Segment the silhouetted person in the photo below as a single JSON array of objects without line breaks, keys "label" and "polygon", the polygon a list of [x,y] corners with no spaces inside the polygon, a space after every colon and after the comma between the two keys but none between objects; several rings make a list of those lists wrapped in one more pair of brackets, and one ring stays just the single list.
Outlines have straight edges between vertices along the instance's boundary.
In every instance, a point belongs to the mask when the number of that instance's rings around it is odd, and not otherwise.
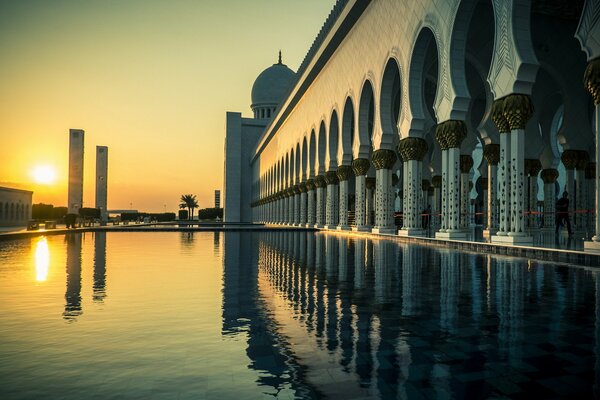
[{"label": "silhouetted person", "polygon": [[572,233],[570,219],[568,212],[569,206],[568,193],[565,191],[560,199],[556,202],[556,229],[555,231],[557,235],[560,227],[566,222],[567,227],[569,236],[573,234]]}]

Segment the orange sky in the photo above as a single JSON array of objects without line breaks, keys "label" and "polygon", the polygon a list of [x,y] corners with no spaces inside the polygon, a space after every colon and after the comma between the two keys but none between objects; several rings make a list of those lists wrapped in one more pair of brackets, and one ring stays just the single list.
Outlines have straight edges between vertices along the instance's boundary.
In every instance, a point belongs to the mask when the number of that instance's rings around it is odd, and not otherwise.
[{"label": "orange sky", "polygon": [[[261,71],[277,61],[277,51],[282,48],[284,63],[296,70],[333,5],[335,0],[172,0],[102,0],[0,1],[0,185],[34,189],[34,203],[42,202],[66,206],[69,128],[85,129],[84,206],[94,207],[95,145],[109,146],[108,209],[132,208],[154,212],[175,211],[181,193],[197,194],[201,208],[213,207],[213,189],[221,189],[223,180],[223,145],[226,111],[240,111],[250,117],[250,92],[253,81]],[[35,184],[30,173],[37,165],[48,165],[56,169],[58,177],[56,184],[49,186]]]}]

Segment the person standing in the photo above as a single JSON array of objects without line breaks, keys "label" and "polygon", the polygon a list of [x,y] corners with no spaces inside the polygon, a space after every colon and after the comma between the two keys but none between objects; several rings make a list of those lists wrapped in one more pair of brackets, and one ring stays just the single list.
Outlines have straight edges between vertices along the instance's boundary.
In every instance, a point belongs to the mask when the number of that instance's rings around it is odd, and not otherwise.
[{"label": "person standing", "polygon": [[556,202],[556,228],[555,233],[558,234],[559,228],[566,223],[569,235],[572,235],[571,225],[570,221],[569,212],[568,214],[569,204],[568,193],[565,191],[560,199]]}]

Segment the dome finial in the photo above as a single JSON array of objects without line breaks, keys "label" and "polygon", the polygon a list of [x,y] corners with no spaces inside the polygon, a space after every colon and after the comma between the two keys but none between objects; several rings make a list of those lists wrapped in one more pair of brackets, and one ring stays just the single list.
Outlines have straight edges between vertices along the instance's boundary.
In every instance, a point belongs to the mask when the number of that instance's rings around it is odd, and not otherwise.
[{"label": "dome finial", "polygon": [[281,50],[279,50],[279,54],[278,63],[280,66],[282,63],[282,54]]}]

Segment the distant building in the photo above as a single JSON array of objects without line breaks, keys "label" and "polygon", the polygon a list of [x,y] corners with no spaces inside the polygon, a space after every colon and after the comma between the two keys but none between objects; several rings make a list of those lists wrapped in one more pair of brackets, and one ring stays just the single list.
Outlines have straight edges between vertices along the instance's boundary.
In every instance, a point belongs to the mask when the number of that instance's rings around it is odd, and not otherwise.
[{"label": "distant building", "polygon": [[26,226],[28,221],[31,217],[32,196],[33,192],[25,190],[4,187],[0,187],[0,226]]},{"label": "distant building", "polygon": [[83,202],[83,179],[84,157],[84,131],[79,129],[69,129],[69,169],[68,192],[68,212],[72,214],[78,214]]},{"label": "distant building", "polygon": [[107,189],[108,167],[108,147],[104,146],[96,146],[96,202],[95,207],[100,209],[102,222],[106,222],[108,217],[107,208]]},{"label": "distant building", "polygon": [[214,197],[214,207],[217,208],[221,208],[221,191],[219,190],[215,190]]}]

